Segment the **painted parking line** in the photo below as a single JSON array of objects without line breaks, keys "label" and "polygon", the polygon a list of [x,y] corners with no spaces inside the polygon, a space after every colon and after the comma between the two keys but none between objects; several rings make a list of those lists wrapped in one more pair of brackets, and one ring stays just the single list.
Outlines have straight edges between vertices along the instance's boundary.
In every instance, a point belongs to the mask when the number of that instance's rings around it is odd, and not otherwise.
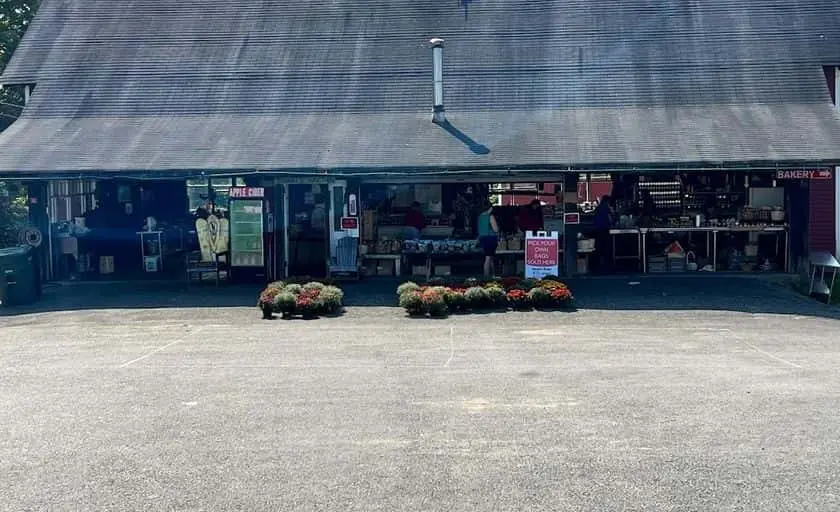
[{"label": "painted parking line", "polygon": [[159,347],[144,355],[122,364],[117,367],[120,368],[125,368],[130,366],[135,363],[150,357],[155,354],[167,349],[168,348],[183,341],[179,339],[172,342],[164,346]]}]

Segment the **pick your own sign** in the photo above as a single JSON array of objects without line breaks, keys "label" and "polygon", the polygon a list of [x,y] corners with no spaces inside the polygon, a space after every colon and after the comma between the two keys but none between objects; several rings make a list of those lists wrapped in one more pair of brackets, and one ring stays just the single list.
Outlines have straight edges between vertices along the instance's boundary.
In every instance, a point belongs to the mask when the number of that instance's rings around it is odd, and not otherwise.
[{"label": "pick your own sign", "polygon": [[559,271],[559,235],[557,231],[548,232],[540,231],[526,231],[525,248],[525,278],[541,278],[550,275],[558,275]]}]

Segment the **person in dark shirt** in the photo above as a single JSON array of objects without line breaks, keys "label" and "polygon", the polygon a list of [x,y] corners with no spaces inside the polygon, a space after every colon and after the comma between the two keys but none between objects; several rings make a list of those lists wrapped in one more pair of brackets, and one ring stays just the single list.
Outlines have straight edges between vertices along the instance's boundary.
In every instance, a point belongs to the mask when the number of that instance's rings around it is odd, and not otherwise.
[{"label": "person in dark shirt", "polygon": [[597,261],[597,266],[595,270],[600,273],[606,273],[610,272],[612,263],[612,251],[610,230],[612,226],[611,196],[605,195],[601,199],[595,210],[595,215],[593,225],[595,232],[595,253]]},{"label": "person in dark shirt", "polygon": [[412,203],[410,211],[406,214],[405,223],[410,238],[419,238],[422,230],[426,227],[426,222],[420,203],[416,201]]},{"label": "person in dark shirt", "polygon": [[531,231],[539,231],[543,230],[544,221],[540,200],[534,199],[529,205],[521,209],[518,220],[519,229],[524,232]]}]

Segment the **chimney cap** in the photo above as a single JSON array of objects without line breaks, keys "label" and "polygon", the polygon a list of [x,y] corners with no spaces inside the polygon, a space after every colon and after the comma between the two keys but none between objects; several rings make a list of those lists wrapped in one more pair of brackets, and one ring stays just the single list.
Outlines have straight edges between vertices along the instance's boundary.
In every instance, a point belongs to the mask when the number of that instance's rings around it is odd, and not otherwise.
[{"label": "chimney cap", "polygon": [[444,44],[444,39],[436,37],[432,38],[429,42],[432,46],[433,47],[442,47]]}]

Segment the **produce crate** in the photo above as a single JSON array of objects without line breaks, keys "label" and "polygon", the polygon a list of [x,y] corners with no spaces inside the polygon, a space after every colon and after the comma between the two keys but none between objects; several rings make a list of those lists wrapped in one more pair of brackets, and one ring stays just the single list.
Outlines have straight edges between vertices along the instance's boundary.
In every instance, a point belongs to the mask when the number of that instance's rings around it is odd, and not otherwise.
[{"label": "produce crate", "polygon": [[668,271],[668,266],[666,258],[663,256],[649,256],[647,260],[647,266],[648,272],[653,273],[662,273]]},{"label": "produce crate", "polygon": [[686,272],[686,260],[683,258],[668,258],[668,272]]}]

